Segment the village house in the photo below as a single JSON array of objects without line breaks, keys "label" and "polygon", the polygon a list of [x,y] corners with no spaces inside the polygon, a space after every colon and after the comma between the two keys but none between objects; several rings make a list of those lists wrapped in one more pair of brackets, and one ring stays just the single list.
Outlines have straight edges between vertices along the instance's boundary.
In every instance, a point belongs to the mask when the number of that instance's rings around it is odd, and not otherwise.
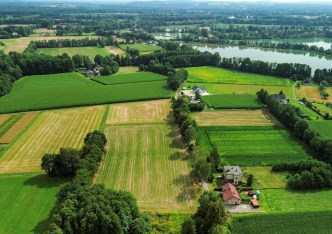
[{"label": "village house", "polygon": [[235,187],[235,186],[230,183],[225,183],[227,184],[223,185],[222,192],[223,200],[225,204],[230,205],[237,205],[241,203],[241,200],[240,195]]},{"label": "village house", "polygon": [[194,86],[192,89],[192,90],[195,95],[196,91],[198,91],[201,96],[205,96],[208,95],[207,90],[206,92],[206,87],[204,86]]},{"label": "village house", "polygon": [[223,169],[224,174],[224,177],[227,182],[231,182],[232,184],[237,185],[241,183],[243,178],[243,173],[240,167],[238,166],[224,166],[224,171]]},{"label": "village house", "polygon": [[288,102],[285,95],[282,93],[278,94],[272,94],[271,96],[274,100],[278,100],[279,101],[283,104],[286,105],[284,104],[288,104]]}]

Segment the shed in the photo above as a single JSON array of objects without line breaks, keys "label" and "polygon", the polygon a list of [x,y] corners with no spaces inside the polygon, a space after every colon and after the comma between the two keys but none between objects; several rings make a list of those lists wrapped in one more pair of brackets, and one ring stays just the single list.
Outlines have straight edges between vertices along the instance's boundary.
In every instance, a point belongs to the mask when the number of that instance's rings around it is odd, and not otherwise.
[{"label": "shed", "polygon": [[253,199],[252,198],[251,203],[254,208],[259,208],[260,206],[260,205],[257,199]]}]

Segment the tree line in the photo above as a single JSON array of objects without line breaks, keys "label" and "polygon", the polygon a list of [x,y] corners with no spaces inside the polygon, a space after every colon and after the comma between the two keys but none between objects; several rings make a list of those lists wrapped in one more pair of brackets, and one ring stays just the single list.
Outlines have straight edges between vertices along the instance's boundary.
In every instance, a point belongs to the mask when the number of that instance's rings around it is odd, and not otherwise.
[{"label": "tree line", "polygon": [[93,185],[93,178],[99,167],[101,161],[106,151],[105,148],[107,141],[105,135],[99,131],[94,131],[87,134],[84,140],[84,145],[81,150],[67,149],[61,149],[59,154],[47,154],[43,156],[41,165],[48,176],[73,177],[71,181],[60,190],[56,204],[51,214],[51,223],[47,233],[134,233],[151,233],[151,222],[148,216],[141,214],[139,210],[135,199],[129,192],[106,189],[101,185]]},{"label": "tree line", "polygon": [[9,93],[11,90],[13,86],[14,82],[22,77],[22,71],[20,68],[13,60],[10,56],[0,53],[0,97],[5,95]]},{"label": "tree line", "polygon": [[0,29],[0,39],[6,39],[15,38],[24,37],[28,36],[34,32],[34,27],[32,26],[24,26],[8,25],[10,26],[2,27]]},{"label": "tree line", "polygon": [[37,48],[54,48],[75,47],[79,47],[98,46],[102,47],[106,46],[110,46],[116,44],[116,43],[112,37],[105,37],[101,38],[93,38],[73,39],[65,39],[47,40],[43,40],[31,41],[30,44],[35,44],[33,45]]}]

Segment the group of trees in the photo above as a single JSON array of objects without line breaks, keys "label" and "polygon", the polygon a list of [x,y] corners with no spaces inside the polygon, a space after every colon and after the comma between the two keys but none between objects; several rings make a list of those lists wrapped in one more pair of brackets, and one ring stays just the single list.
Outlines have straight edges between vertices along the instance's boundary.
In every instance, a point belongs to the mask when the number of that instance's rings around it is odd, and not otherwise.
[{"label": "group of trees", "polygon": [[114,45],[115,43],[114,39],[111,37],[104,37],[102,38],[94,38],[74,39],[67,39],[47,40],[31,41],[30,43],[34,44],[36,48],[53,48],[72,47],[80,47],[97,46],[101,46],[101,47]]},{"label": "group of trees", "polygon": [[319,84],[324,81],[330,86],[332,85],[332,69],[319,69],[315,70],[314,74],[313,79],[317,84]]},{"label": "group of trees", "polygon": [[42,159],[42,167],[49,176],[74,176],[71,182],[61,189],[58,195],[57,203],[51,215],[51,224],[48,231],[50,233],[134,233],[147,233],[151,232],[151,223],[149,217],[140,213],[134,197],[128,192],[105,189],[102,185],[93,185],[92,180],[99,167],[100,163],[105,152],[106,138],[104,134],[98,131],[94,131],[87,134],[84,140],[84,147],[79,151],[71,149],[61,149],[60,154],[54,155],[46,154]]},{"label": "group of trees", "polygon": [[8,25],[10,26],[2,27],[0,29],[0,39],[3,39],[16,38],[28,36],[33,33],[34,29],[34,27],[30,26],[24,26]]},{"label": "group of trees", "polygon": [[5,95],[7,94],[11,91],[14,82],[22,77],[22,71],[19,66],[17,66],[11,57],[7,55],[3,54],[0,53],[0,97]]},{"label": "group of trees", "polygon": [[167,76],[167,83],[170,89],[171,88],[173,90],[177,90],[181,85],[184,81],[186,81],[188,77],[188,71],[182,68],[174,72],[169,72]]},{"label": "group of trees", "polygon": [[106,76],[114,74],[118,72],[119,70],[119,65],[115,60],[114,56],[112,55],[108,55],[104,56],[104,57],[100,55],[96,55],[94,59],[94,61],[95,65],[103,67],[102,68],[100,72],[101,75]]},{"label": "group of trees", "polygon": [[281,163],[275,164],[271,169],[276,172],[287,171],[292,174],[288,176],[287,185],[291,188],[296,189],[300,189],[304,190],[307,189],[332,188],[332,169],[330,165],[321,161],[313,160],[309,161],[304,161],[292,163]]}]

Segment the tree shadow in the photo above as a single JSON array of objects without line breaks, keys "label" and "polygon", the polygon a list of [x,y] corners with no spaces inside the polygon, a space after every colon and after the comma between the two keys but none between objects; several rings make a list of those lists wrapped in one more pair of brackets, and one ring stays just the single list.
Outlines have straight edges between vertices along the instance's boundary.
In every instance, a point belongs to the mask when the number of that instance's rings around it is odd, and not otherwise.
[{"label": "tree shadow", "polygon": [[69,178],[50,177],[44,174],[40,174],[32,177],[30,177],[24,181],[23,185],[30,186],[34,186],[40,188],[51,188],[60,186],[70,180]]},{"label": "tree shadow", "polygon": [[169,158],[169,159],[173,161],[178,160],[184,161],[188,159],[188,155],[186,153],[182,152],[176,152],[172,154],[171,154]]},{"label": "tree shadow", "polygon": [[186,202],[186,201],[195,199],[197,193],[195,185],[190,175],[180,175],[180,176],[176,178],[173,180],[173,184],[178,186],[180,187],[182,191],[176,196],[176,200],[179,202]]},{"label": "tree shadow", "polygon": [[52,209],[48,215],[49,216],[45,219],[40,221],[31,231],[32,232],[36,234],[45,234],[48,229],[50,224],[51,224],[52,220],[51,214],[53,214],[55,210],[55,207],[58,205],[56,204]]}]

